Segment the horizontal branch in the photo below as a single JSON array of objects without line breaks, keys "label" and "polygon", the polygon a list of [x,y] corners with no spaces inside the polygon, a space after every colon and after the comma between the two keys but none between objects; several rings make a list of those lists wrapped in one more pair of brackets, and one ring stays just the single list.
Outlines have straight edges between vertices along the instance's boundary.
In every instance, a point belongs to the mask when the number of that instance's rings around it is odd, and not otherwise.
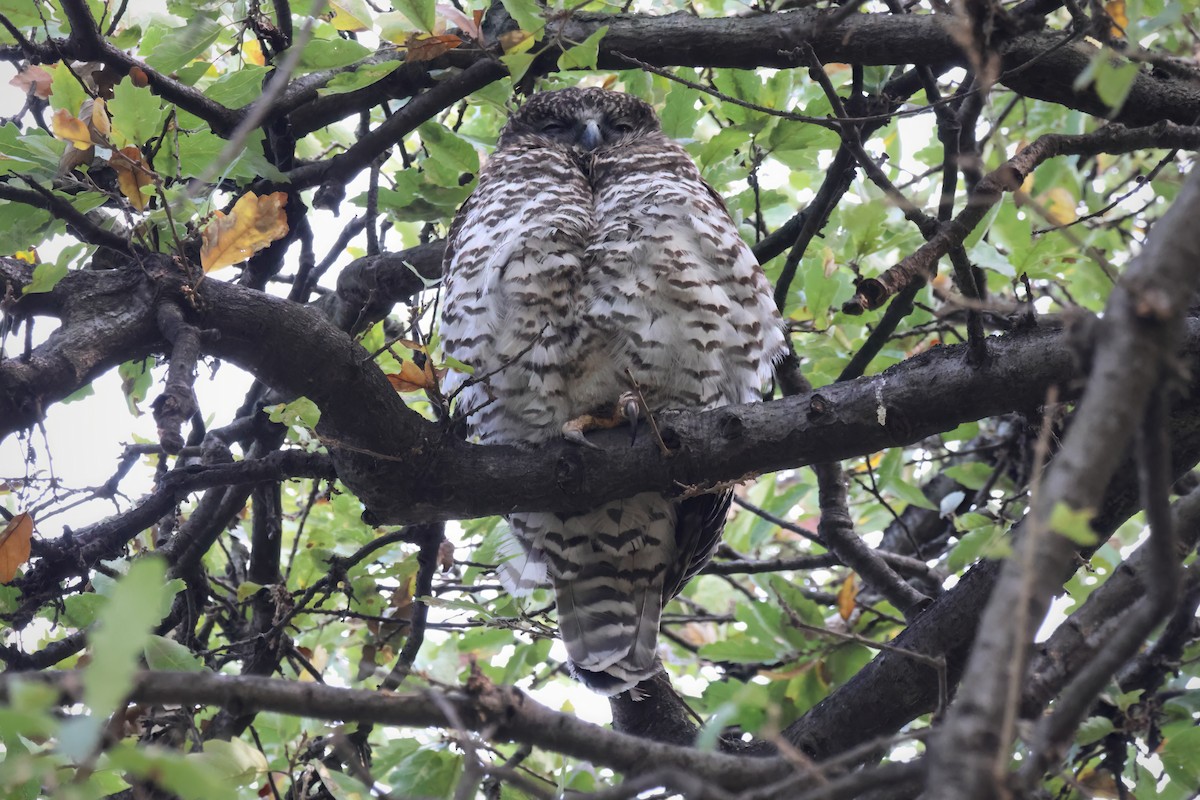
[{"label": "horizontal branch", "polygon": [[[438,698],[431,691],[397,694],[259,677],[173,672],[142,672],[136,675],[127,701],[146,704],[207,705],[236,709],[239,713],[269,711],[301,717],[340,722],[358,722],[409,727],[454,728],[446,713],[453,710],[455,719],[469,730],[486,732],[491,738],[525,743],[557,753],[583,759],[630,775],[667,767],[683,770],[733,790],[767,784],[793,774],[795,768],[783,758],[750,759],[658,743],[612,731],[540,705],[518,689],[472,680],[464,689],[447,691]],[[8,701],[16,681],[36,682],[53,687],[60,693],[59,703],[80,703],[83,692],[81,672],[47,672],[0,676],[0,700]]]},{"label": "horizontal branch", "polygon": [[[618,53],[658,66],[728,67],[752,70],[759,67],[790,68],[807,66],[798,44],[808,42],[823,63],[839,62],[861,65],[932,65],[952,62],[967,66],[968,60],[942,15],[873,13],[853,15],[835,26],[827,23],[838,12],[803,8],[795,11],[721,18],[701,18],[682,13],[663,16],[635,14],[574,14],[563,21],[546,25],[548,41],[579,42],[603,27],[609,28],[601,43],[599,67],[619,70],[628,67]],[[1099,50],[1084,42],[1064,43],[1067,34],[1039,32],[1020,35],[998,43],[1002,58],[1001,82],[1020,94],[1056,103],[1133,126],[1168,120],[1187,125],[1200,118],[1200,88],[1186,80],[1138,72],[1126,103],[1114,114],[1089,85],[1076,89],[1076,80],[1089,66]]]}]

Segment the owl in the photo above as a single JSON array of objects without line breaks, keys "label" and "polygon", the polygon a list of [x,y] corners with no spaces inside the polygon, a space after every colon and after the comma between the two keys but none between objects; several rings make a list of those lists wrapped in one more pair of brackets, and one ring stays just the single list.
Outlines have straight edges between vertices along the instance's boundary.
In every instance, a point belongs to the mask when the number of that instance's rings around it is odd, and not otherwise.
[{"label": "owl", "polygon": [[[535,447],[565,435],[584,443],[587,423],[653,414],[666,409],[705,409],[760,400],[786,342],[767,280],[716,192],[704,182],[686,151],[663,133],[653,108],[637,97],[596,88],[571,88],[533,95],[508,121],[474,191],[453,220],[446,251],[441,336],[445,353],[473,368],[473,377],[453,373],[445,389],[458,394],[456,411],[478,442]],[[610,502],[584,513],[522,512],[507,515],[515,547],[501,568],[504,584],[517,593],[548,583],[554,588],[559,627],[574,676],[598,692],[613,695],[632,688],[661,669],[655,648],[663,606],[705,565],[718,545],[730,499],[727,492],[680,499],[649,492]]]}]

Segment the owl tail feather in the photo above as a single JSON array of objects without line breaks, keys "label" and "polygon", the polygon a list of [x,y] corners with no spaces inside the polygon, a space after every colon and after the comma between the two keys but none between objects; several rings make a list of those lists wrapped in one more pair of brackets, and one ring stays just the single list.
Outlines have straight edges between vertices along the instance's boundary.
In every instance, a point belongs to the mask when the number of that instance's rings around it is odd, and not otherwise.
[{"label": "owl tail feather", "polygon": [[607,695],[614,695],[629,689],[660,671],[661,667],[656,656],[656,644],[662,607],[663,587],[661,579],[648,585],[638,585],[613,575],[611,565],[598,564],[572,580],[556,582],[556,596],[560,633],[567,650],[573,675],[595,691]]}]

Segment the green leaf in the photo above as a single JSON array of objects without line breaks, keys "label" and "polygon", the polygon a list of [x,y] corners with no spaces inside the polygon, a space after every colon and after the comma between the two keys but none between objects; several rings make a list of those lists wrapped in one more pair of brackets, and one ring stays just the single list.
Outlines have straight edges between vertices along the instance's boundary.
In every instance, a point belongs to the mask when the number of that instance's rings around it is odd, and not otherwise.
[{"label": "green leaf", "polygon": [[1064,536],[1076,544],[1082,546],[1090,546],[1098,543],[1098,536],[1091,526],[1091,522],[1096,512],[1092,509],[1074,509],[1063,502],[1059,502],[1052,509],[1048,523],[1050,529]]},{"label": "green leaf", "polygon": [[132,684],[137,659],[149,637],[149,629],[162,618],[163,601],[167,598],[166,566],[164,560],[154,557],[144,557],[132,563],[127,574],[117,583],[107,603],[100,613],[97,627],[91,636],[92,659],[83,674],[84,700],[91,712],[89,716],[73,718],[70,731],[65,724],[61,745],[63,752],[72,758],[81,759],[89,754],[97,742],[105,720],[121,703]]},{"label": "green leaf", "polygon": [[1119,110],[1127,98],[1139,71],[1137,64],[1117,55],[1111,49],[1105,48],[1097,52],[1088,66],[1075,80],[1075,90],[1081,90],[1092,84],[1100,99],[1114,111]]},{"label": "green leaf", "polygon": [[768,582],[771,589],[776,593],[780,600],[796,613],[799,618],[808,625],[823,629],[825,625],[824,619],[825,614],[822,608],[814,601],[804,595],[795,585],[778,575],[772,575]]},{"label": "green leaf", "polygon": [[[1179,781],[1187,790],[1194,791],[1200,787],[1200,728],[1190,727],[1164,731],[1166,738],[1158,753],[1166,771],[1173,781]],[[1190,720],[1184,724],[1192,725]]]},{"label": "green leaf", "polygon": [[50,70],[52,74],[51,89],[52,93],[49,99],[50,107],[56,110],[62,109],[74,116],[78,116],[83,102],[89,98],[79,79],[65,63],[59,62]]},{"label": "green leaf", "polygon": [[[35,177],[50,177],[57,173],[59,161],[67,144],[38,129],[22,132],[11,122],[0,127],[0,169],[17,171]],[[21,162],[16,164],[6,162]]]},{"label": "green leaf", "polygon": [[399,12],[415,26],[426,33],[433,33],[436,27],[436,0],[393,0],[392,5],[395,11]]},{"label": "green leaf", "polygon": [[236,595],[239,603],[244,602],[264,588],[264,585],[250,581],[243,581],[238,587]]},{"label": "green leaf", "polygon": [[94,395],[95,391],[92,383],[88,383],[69,395],[62,400],[63,403],[72,403]]},{"label": "green leaf", "polygon": [[450,797],[458,778],[461,765],[461,758],[445,750],[421,749],[401,761],[389,775],[386,780],[396,795],[407,797]]},{"label": "green leaf", "polygon": [[148,668],[155,670],[189,672],[200,672],[206,669],[203,663],[189,648],[174,640],[158,635],[152,635],[146,643],[143,652]]},{"label": "green leaf", "polygon": [[[543,9],[536,0],[502,0],[503,5],[520,29],[535,34],[541,31],[545,25],[542,15]],[[517,80],[516,75],[513,80]]]},{"label": "green leaf", "polygon": [[85,628],[92,625],[100,608],[106,604],[106,599],[94,593],[83,593],[85,594],[70,595],[63,600],[63,617],[73,626],[79,628]]},{"label": "green leaf", "polygon": [[112,130],[114,143],[119,147],[130,145],[142,146],[161,133],[164,114],[162,100],[153,94],[148,87],[135,87],[129,79],[123,79],[114,89],[113,98],[106,104],[112,118]]},{"label": "green leaf", "polygon": [[145,360],[125,362],[118,367],[118,374],[122,381],[122,389],[126,399],[128,410],[135,416],[140,416],[141,412],[139,405],[146,398],[153,379],[151,369],[154,363],[150,358]]},{"label": "green leaf", "polygon": [[752,640],[744,636],[734,635],[725,640],[707,644],[700,648],[699,654],[701,658],[722,663],[746,663],[755,664],[776,662],[778,655],[777,648],[770,644]]},{"label": "green leaf", "polygon": [[473,145],[455,134],[438,122],[428,122],[417,128],[423,143],[430,156],[423,162],[423,166],[430,179],[437,185],[448,188],[457,189],[461,186],[461,175],[466,174],[473,176],[479,172],[479,157]]},{"label": "green leaf", "polygon": [[33,277],[30,283],[24,287],[22,295],[50,292],[68,272],[68,268],[64,265],[43,262],[37,265],[34,270]]},{"label": "green leaf", "polygon": [[968,489],[977,490],[981,489],[985,486],[995,470],[995,466],[982,462],[970,462],[949,466],[943,473]]},{"label": "green leaf", "polygon": [[579,44],[566,50],[560,55],[558,63],[559,69],[565,70],[570,69],[585,69],[594,70],[597,66],[599,44],[608,30],[608,26],[603,26]]},{"label": "green leaf", "polygon": [[972,530],[961,537],[947,559],[947,568],[953,572],[959,571],[980,558],[1000,558],[1009,555],[1011,549],[999,526],[992,524],[987,527]]},{"label": "green leaf", "polygon": [[524,76],[536,58],[535,54],[524,52],[519,53],[513,53],[500,56],[500,60],[504,63],[509,72],[511,80],[515,83],[519,82]]},{"label": "green leaf", "polygon": [[[698,91],[677,85],[673,85],[667,95],[660,119],[664,133],[670,138],[679,139],[691,139],[696,137],[696,125],[703,112],[702,98]],[[681,69],[676,72],[683,78],[694,80],[697,76],[695,70]]]},{"label": "green leaf", "polygon": [[1093,716],[1085,720],[1076,731],[1075,742],[1079,745],[1087,745],[1098,741],[1113,732],[1115,728],[1111,719],[1103,716]]},{"label": "green leaf", "polygon": [[259,98],[262,94],[264,82],[273,69],[262,66],[247,64],[236,70],[228,72],[204,90],[204,94],[211,99],[231,109],[241,108]]},{"label": "green leaf", "polygon": [[203,752],[188,754],[188,760],[201,765],[225,785],[230,786],[244,786],[268,770],[269,766],[265,756],[261,752],[242,740],[236,738],[231,740],[208,740],[203,743]]},{"label": "green leaf", "polygon": [[199,754],[186,755],[156,747],[136,746],[132,739],[117,744],[107,755],[111,764],[139,778],[152,779],[155,783],[187,800],[212,800],[234,796],[229,787],[213,769],[211,763],[194,757]]},{"label": "green leaf", "polygon": [[[156,26],[164,29],[150,43],[144,39],[142,49],[148,66],[165,73],[172,73],[182,68],[207,51],[221,33],[223,27],[216,19],[196,13],[190,16],[186,24],[180,27],[166,29],[165,26]],[[151,39],[149,30],[146,39]]]},{"label": "green leaf", "polygon": [[296,426],[313,430],[320,420],[320,410],[314,402],[305,397],[300,397],[286,404],[280,404],[264,407],[264,411],[268,412],[271,421],[291,426]]},{"label": "green leaf", "polygon": [[351,65],[370,55],[371,51],[359,42],[339,38],[330,40],[314,39],[305,46],[300,62],[300,68],[304,71],[331,69]]},{"label": "green leaf", "polygon": [[325,96],[347,93],[361,89],[371,85],[389,75],[403,64],[398,61],[388,61],[383,63],[363,65],[353,71],[341,73],[333,78],[323,87],[317,90],[318,95]]}]

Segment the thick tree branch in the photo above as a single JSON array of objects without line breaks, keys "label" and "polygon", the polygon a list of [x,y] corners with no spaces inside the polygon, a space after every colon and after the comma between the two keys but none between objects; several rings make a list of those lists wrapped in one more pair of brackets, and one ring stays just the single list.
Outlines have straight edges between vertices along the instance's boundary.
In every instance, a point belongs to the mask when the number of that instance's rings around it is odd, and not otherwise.
[{"label": "thick tree branch", "polygon": [[[497,739],[522,742],[612,768],[629,775],[669,766],[693,773],[726,788],[741,789],[770,783],[793,773],[795,768],[784,759],[746,759],[653,742],[608,730],[542,706],[518,690],[474,680],[461,690],[451,690],[436,699],[427,692],[394,695],[316,684],[248,676],[237,677],[204,673],[144,672],[136,675],[129,702],[212,705],[244,712],[268,711],[340,722],[352,721],[413,727],[454,727],[456,721],[447,719],[448,708],[468,730],[485,731]],[[14,680],[41,682],[60,691],[60,702],[77,703],[82,697],[82,677],[76,672],[48,672],[44,673],[0,676],[0,698],[8,700]]]},{"label": "thick tree branch", "polygon": [[1200,236],[1194,221],[1200,213],[1200,173],[1191,174],[1172,207],[1156,225],[1148,244],[1115,287],[1096,335],[1096,352],[1087,389],[1062,448],[1051,465],[1030,510],[1030,533],[1021,540],[1013,557],[1008,561],[982,623],[983,636],[978,641],[956,703],[938,740],[931,764],[930,783],[933,798],[992,798],[999,789],[997,778],[1008,770],[1007,743],[999,733],[1014,682],[1022,681],[1026,664],[1019,656],[1043,618],[1051,596],[1061,586],[1058,577],[1071,562],[1076,547],[1050,528],[1051,512],[1060,504],[1079,513],[1095,509],[1133,431],[1137,429],[1149,398],[1164,378],[1179,342],[1181,319],[1197,285],[1195,265],[1200,259]]}]

